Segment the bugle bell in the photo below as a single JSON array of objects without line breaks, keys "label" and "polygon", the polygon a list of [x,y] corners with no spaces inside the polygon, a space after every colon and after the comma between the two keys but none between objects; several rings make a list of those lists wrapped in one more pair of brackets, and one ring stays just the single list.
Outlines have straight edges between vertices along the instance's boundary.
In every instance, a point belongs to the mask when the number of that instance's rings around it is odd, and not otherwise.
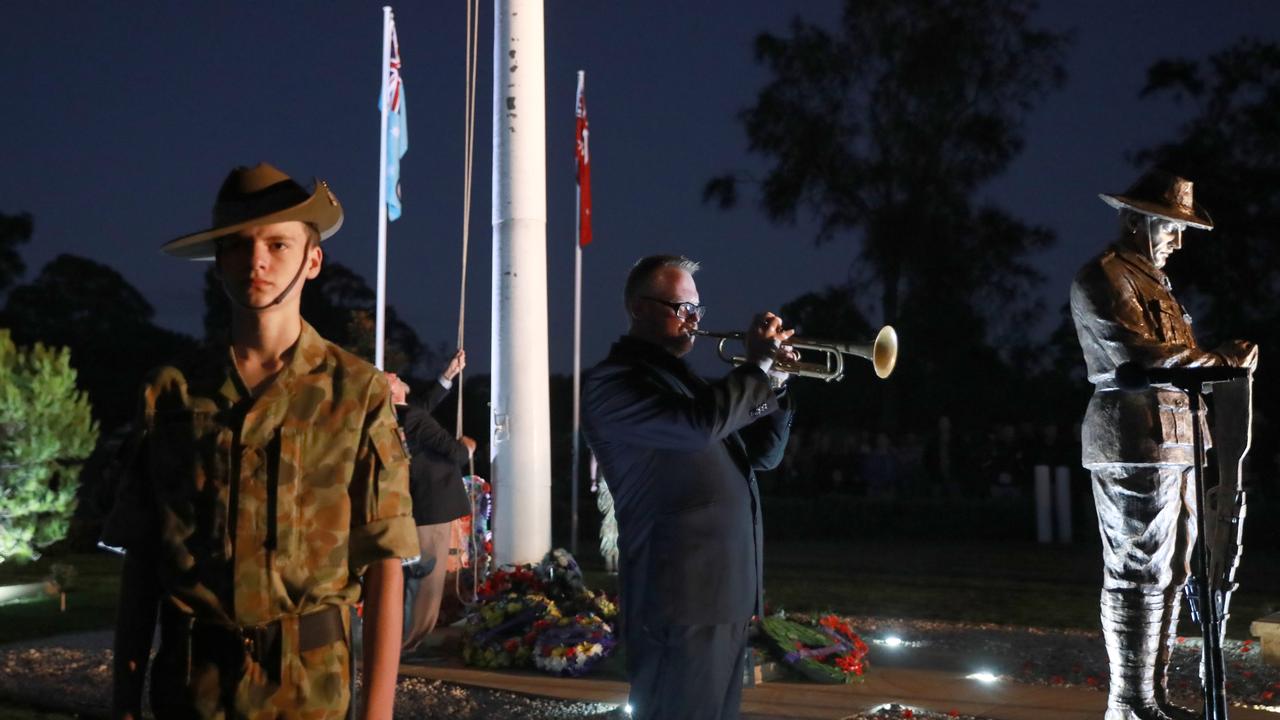
[{"label": "bugle bell", "polygon": [[[898,345],[897,333],[892,326],[886,325],[880,329],[873,341],[862,343],[857,343],[793,336],[784,344],[800,351],[810,350],[823,353],[823,362],[812,361],[780,362],[775,363],[775,369],[797,376],[821,379],[828,382],[839,380],[844,376],[844,355],[858,356],[871,362],[875,373],[881,380],[890,376],[896,364]],[[727,352],[726,345],[730,340],[744,340],[743,332],[719,332],[695,330],[694,335],[718,338],[717,352],[722,360],[737,365],[747,362],[745,357]]]}]

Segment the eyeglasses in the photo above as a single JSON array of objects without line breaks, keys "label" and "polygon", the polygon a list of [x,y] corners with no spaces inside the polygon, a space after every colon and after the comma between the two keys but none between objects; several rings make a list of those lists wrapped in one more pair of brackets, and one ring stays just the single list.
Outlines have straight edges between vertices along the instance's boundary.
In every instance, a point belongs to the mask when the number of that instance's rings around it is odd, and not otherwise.
[{"label": "eyeglasses", "polygon": [[692,316],[697,320],[701,320],[705,314],[707,309],[706,305],[689,302],[674,302],[662,300],[651,296],[641,296],[641,298],[655,302],[666,306],[672,310],[676,318],[683,320],[687,320]]}]

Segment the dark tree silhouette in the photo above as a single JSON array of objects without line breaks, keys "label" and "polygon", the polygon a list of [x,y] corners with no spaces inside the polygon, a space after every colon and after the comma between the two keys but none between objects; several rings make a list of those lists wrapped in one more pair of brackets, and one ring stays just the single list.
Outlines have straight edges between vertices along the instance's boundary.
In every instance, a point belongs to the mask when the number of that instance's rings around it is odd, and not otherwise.
[{"label": "dark tree silhouette", "polygon": [[31,344],[38,341],[53,346],[65,346],[71,350],[71,363],[77,373],[77,384],[89,393],[95,417],[107,431],[133,419],[140,386],[148,371],[194,349],[195,341],[187,336],[157,327],[151,322],[155,312],[145,298],[114,269],[85,258],[64,254],[49,262],[32,282],[12,289],[0,319],[0,326],[10,327],[18,344]]},{"label": "dark tree silhouette", "polygon": [[18,252],[18,245],[28,242],[33,234],[33,221],[30,214],[22,213],[13,216],[0,214],[0,294],[4,293],[25,271],[25,266]]},{"label": "dark tree silhouette", "polygon": [[[773,220],[787,222],[804,213],[819,221],[817,243],[861,233],[862,295],[870,284],[878,287],[880,310],[887,323],[897,321],[905,294],[938,278],[944,270],[973,267],[978,284],[967,286],[958,300],[1003,282],[1002,274],[1025,278],[1030,271],[1019,259],[1029,250],[1049,242],[1047,231],[1008,232],[1023,227],[993,208],[974,210],[970,203],[982,183],[1000,173],[1022,148],[1022,120],[1037,100],[1065,79],[1061,59],[1069,38],[1029,26],[1034,3],[1024,0],[931,0],[911,4],[884,0],[847,0],[837,34],[795,18],[789,38],[763,34],[755,42],[755,55],[774,76],[742,116],[752,151],[773,161],[761,185],[761,204]],[[726,207],[735,204],[742,177],[730,174],[711,180],[703,196]],[[995,231],[1001,242],[991,243],[985,230]]]},{"label": "dark tree silhouette", "polygon": [[1208,347],[1233,338],[1251,339],[1261,346],[1260,369],[1255,378],[1253,447],[1247,467],[1256,470],[1272,493],[1276,488],[1276,450],[1280,445],[1280,421],[1274,410],[1280,403],[1280,383],[1273,369],[1280,340],[1280,208],[1280,43],[1243,39],[1204,60],[1167,59],[1151,66],[1142,95],[1172,98],[1188,109],[1188,119],[1173,139],[1135,154],[1139,167],[1157,166],[1195,181],[1195,199],[1209,209],[1216,224],[1212,233],[1190,232],[1182,250],[1171,258],[1168,269],[1181,299],[1194,310],[1198,338]]},{"label": "dark tree silhouette", "polygon": [[[905,349],[895,385],[903,390],[898,402],[888,395],[882,421],[894,425],[896,403],[912,412],[997,413],[999,401],[989,390],[1002,384],[1007,363],[1030,354],[991,349],[1025,347],[1029,316],[1042,311],[1030,288],[1041,279],[1025,258],[1054,241],[1051,231],[1022,222],[999,209],[978,204],[975,197],[982,184],[1002,172],[1023,147],[1023,120],[1038,100],[1064,82],[1062,62],[1070,37],[1031,26],[1035,4],[1027,0],[925,0],[911,4],[883,0],[846,0],[840,26],[832,31],[796,18],[787,37],[764,34],[756,39],[755,54],[773,76],[742,116],[751,151],[768,159],[767,173],[758,182],[760,204],[773,221],[786,223],[805,216],[818,223],[817,244],[839,239],[861,243],[848,294],[875,316],[898,327]],[[748,178],[739,173],[713,178],[704,188],[704,200],[732,207]]]},{"label": "dark tree silhouette", "polygon": [[[1164,60],[1150,67],[1143,96],[1169,96],[1190,108],[1191,116],[1172,141],[1144,150],[1135,157],[1141,167],[1155,165],[1194,180],[1196,199],[1211,211],[1216,227],[1210,234],[1195,233],[1170,262],[1170,273],[1196,297],[1197,319],[1221,340],[1237,337],[1276,337],[1280,312],[1280,245],[1275,238],[1280,224],[1280,44],[1245,40],[1203,61]],[[1198,268],[1184,276],[1182,268]]]}]

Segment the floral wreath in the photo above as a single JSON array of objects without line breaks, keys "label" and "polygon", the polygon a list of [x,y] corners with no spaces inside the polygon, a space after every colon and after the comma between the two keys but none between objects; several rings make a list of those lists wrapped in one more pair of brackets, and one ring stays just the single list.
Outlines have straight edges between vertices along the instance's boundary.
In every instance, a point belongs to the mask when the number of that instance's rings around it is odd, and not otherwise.
[{"label": "floral wreath", "polygon": [[593,613],[607,621],[616,618],[619,608],[602,592],[594,591],[586,587],[580,567],[571,554],[563,549],[555,549],[547,553],[534,571],[544,584],[546,594],[554,599],[566,615],[572,614]]},{"label": "floral wreath", "polygon": [[542,580],[530,566],[504,565],[492,573],[477,589],[477,598],[482,604],[511,594],[522,595],[545,595],[546,587]]},{"label": "floral wreath", "polygon": [[616,643],[612,628],[602,618],[590,613],[581,613],[571,617],[563,617],[549,623],[538,636],[533,651],[533,661],[537,668],[556,675],[577,677],[587,673],[598,663],[610,654]]},{"label": "floral wreath", "polygon": [[762,619],[760,627],[785,662],[809,679],[823,683],[849,683],[859,681],[869,664],[866,658],[868,647],[854,631],[847,621],[833,614],[824,615],[815,621],[804,615],[786,616],[782,613]]},{"label": "floral wreath", "polygon": [[587,673],[616,646],[615,634],[608,622],[618,614],[618,608],[605,593],[593,591],[586,587],[578,564],[566,550],[558,549],[548,553],[539,565],[505,565],[492,572],[477,588],[476,601],[466,619],[463,637],[463,659],[466,664],[486,668],[535,667],[556,674],[577,676]]},{"label": "floral wreath", "polygon": [[492,510],[492,497],[490,484],[478,475],[464,475],[463,480],[472,508],[472,514],[468,517],[471,570],[473,577],[484,577],[491,568],[493,557],[493,547],[491,526]]},{"label": "floral wreath", "polygon": [[504,597],[488,602],[468,615],[463,633],[463,659],[465,664],[485,668],[519,667],[528,664],[540,632],[552,626],[552,621],[560,619],[560,614],[553,601],[545,596],[534,593],[523,595],[509,593]]}]

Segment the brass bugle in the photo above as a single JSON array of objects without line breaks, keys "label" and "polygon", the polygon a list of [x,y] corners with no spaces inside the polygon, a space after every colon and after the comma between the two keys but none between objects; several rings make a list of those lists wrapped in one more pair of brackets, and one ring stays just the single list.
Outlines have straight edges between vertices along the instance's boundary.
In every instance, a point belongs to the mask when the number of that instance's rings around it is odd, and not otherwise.
[{"label": "brass bugle", "polygon": [[[882,379],[889,377],[896,364],[898,345],[897,333],[892,326],[886,325],[880,329],[873,341],[858,343],[793,336],[783,344],[800,351],[811,350],[823,353],[823,361],[778,362],[774,364],[777,370],[802,377],[818,378],[828,382],[839,380],[844,376],[844,355],[854,355],[868,360],[872,363],[875,374]],[[717,351],[721,359],[737,366],[746,362],[745,356],[734,355],[726,351],[726,344],[731,340],[743,341],[743,332],[719,332],[695,330],[694,335],[719,338]]]}]

